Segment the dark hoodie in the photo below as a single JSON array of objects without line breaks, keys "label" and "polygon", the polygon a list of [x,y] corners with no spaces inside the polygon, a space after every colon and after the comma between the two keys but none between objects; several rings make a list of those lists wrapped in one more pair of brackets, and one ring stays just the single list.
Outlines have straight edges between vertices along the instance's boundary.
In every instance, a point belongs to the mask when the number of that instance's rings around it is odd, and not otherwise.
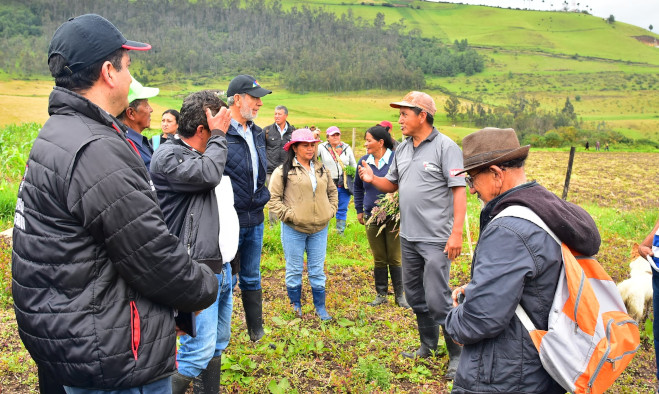
[{"label": "dark hoodie", "polygon": [[601,239],[595,223],[591,216],[582,208],[574,204],[561,199],[536,182],[532,181],[511,189],[489,202],[481,214],[481,232],[483,232],[490,220],[506,208],[513,205],[520,205],[530,208],[541,218],[560,240],[573,250],[583,255],[592,256],[598,252],[601,243]]}]

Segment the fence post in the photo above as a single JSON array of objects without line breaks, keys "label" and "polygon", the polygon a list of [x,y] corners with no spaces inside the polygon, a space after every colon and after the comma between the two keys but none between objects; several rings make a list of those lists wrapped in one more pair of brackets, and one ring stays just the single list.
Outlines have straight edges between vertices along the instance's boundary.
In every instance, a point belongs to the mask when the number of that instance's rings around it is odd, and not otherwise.
[{"label": "fence post", "polygon": [[565,181],[562,197],[563,200],[567,200],[567,197],[571,175],[575,152],[575,148],[573,145],[570,150],[570,153],[568,165]]},{"label": "fence post", "polygon": [[355,148],[356,134],[356,128],[353,127],[352,132],[352,150],[354,153]]}]

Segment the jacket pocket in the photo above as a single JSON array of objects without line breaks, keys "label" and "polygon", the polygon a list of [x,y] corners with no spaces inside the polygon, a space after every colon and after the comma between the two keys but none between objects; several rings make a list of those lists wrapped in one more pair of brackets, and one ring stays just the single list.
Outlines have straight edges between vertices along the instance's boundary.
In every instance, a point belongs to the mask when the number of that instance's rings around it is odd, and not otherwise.
[{"label": "jacket pocket", "polygon": [[135,301],[131,299],[130,304],[130,310],[131,332],[131,349],[133,353],[135,361],[138,359],[138,351],[140,343],[141,337],[140,317]]}]

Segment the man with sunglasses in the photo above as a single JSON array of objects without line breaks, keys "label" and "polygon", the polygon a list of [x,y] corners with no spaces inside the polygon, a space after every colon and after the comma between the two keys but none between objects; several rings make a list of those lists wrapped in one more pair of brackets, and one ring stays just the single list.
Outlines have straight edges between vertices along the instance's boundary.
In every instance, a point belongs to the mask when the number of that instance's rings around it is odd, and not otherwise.
[{"label": "man with sunglasses", "polygon": [[[382,192],[399,191],[401,224],[400,228],[401,252],[406,299],[416,315],[421,346],[413,353],[403,352],[402,356],[428,358],[438,349],[439,325],[443,326],[447,314],[451,308],[451,291],[449,287],[450,263],[461,253],[463,225],[466,209],[466,198],[464,177],[455,175],[463,169],[462,152],[455,142],[440,133],[433,125],[436,108],[433,99],[425,92],[411,91],[400,102],[390,103],[391,107],[399,109],[399,122],[404,135],[410,137],[399,145],[389,171],[385,177],[374,176],[371,168],[363,160],[359,167],[361,181],[371,183]],[[444,330],[445,340],[450,361],[446,377],[452,379],[459,361],[461,348],[450,339]]]},{"label": "man with sunglasses", "polygon": [[[462,141],[466,179],[470,192],[477,195],[484,205],[480,218],[480,235],[472,264],[471,282],[453,291],[454,307],[446,318],[446,329],[451,338],[464,346],[453,386],[453,393],[494,392],[539,393],[566,393],[544,369],[530,335],[514,313],[518,305],[522,306],[535,326],[540,330],[547,330],[550,311],[562,265],[561,247],[548,233],[530,220],[534,214],[565,243],[578,253],[589,256],[597,253],[600,243],[600,237],[596,226],[589,214],[578,206],[562,200],[535,181],[527,181],[524,166],[530,146],[521,146],[513,129],[486,128],[466,136]],[[524,219],[515,215],[508,207],[527,213]],[[458,294],[464,294],[464,301],[458,305]]]}]

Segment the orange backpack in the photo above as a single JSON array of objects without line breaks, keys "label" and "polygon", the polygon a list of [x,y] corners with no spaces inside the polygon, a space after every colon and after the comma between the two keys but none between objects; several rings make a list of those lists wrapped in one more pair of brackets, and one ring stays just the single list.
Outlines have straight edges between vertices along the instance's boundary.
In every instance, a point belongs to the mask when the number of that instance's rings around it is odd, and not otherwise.
[{"label": "orange backpack", "polygon": [[592,257],[576,255],[562,242],[555,235],[539,217],[529,208],[521,206],[509,206],[495,217],[510,216],[526,219],[541,227],[562,246],[563,266],[549,316],[547,331],[536,329],[521,305],[517,306],[516,314],[528,331],[538,351],[544,368],[562,387],[571,393],[602,393],[610,387],[631,361],[639,347],[640,340],[637,322],[628,315],[616,285],[597,260]]}]

